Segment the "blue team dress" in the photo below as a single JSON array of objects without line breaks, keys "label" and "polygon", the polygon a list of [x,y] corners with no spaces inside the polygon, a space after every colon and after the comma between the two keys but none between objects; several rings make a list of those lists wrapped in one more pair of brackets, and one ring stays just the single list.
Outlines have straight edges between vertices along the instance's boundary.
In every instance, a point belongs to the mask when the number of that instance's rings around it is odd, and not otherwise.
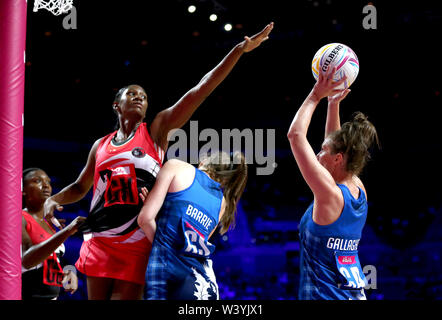
[{"label": "blue team dress", "polygon": [[366,220],[368,207],[365,194],[360,187],[360,196],[356,200],[345,185],[338,184],[344,198],[344,208],[339,218],[334,222],[328,225],[318,225],[312,220],[313,203],[309,206],[302,218],[300,224],[300,277],[299,300],[366,300],[364,289],[366,285],[366,280],[362,271],[358,255],[358,246]]},{"label": "blue team dress", "polygon": [[178,192],[168,193],[158,215],[157,228],[153,243],[146,274],[145,298],[151,300],[206,300],[219,299],[218,288],[210,257],[216,247],[208,241],[210,233],[217,227],[223,194],[220,184],[211,179],[201,171],[195,168],[195,177],[193,183],[186,189]]}]

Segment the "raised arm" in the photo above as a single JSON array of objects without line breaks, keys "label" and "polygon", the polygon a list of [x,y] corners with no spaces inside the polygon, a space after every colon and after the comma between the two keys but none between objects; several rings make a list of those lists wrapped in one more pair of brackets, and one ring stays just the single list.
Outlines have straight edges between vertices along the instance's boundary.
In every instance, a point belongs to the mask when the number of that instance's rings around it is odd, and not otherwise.
[{"label": "raised arm", "polygon": [[289,129],[288,136],[293,154],[303,177],[315,196],[315,200],[322,201],[327,201],[330,195],[336,192],[336,184],[333,178],[326,168],[320,164],[310,144],[307,139],[307,133],[313,113],[321,99],[332,94],[336,93],[335,88],[345,81],[345,78],[333,84],[331,75],[334,71],[333,69],[324,74],[320,74],[318,79],[314,87],[297,112]]},{"label": "raised arm", "polygon": [[60,205],[73,203],[78,201],[82,199],[88,192],[92,186],[93,182],[95,167],[95,155],[101,138],[95,142],[90,151],[86,165],[83,169],[76,181],[69,185],[63,189],[58,193],[50,197],[45,201],[44,206],[44,212],[45,218],[49,220],[54,214],[55,209],[59,211],[63,210],[63,207]]},{"label": "raised arm", "polygon": [[350,91],[350,89],[346,89],[339,92],[332,96],[328,96],[328,105],[326,122],[325,135],[324,139],[331,133],[340,129],[341,125],[340,124],[340,117],[339,113],[340,107],[340,103],[347,95]]},{"label": "raised arm", "polygon": [[181,128],[190,118],[195,111],[201,104],[226,77],[234,67],[244,52],[248,52],[253,50],[260,45],[263,41],[267,40],[270,33],[273,28],[273,22],[265,27],[262,31],[250,38],[246,36],[244,40],[233,48],[216,67],[206,74],[195,87],[191,89],[177,102],[171,107],[162,111],[156,116],[151,125],[151,132],[153,140],[166,151],[168,144],[167,138],[168,134],[172,129]]}]

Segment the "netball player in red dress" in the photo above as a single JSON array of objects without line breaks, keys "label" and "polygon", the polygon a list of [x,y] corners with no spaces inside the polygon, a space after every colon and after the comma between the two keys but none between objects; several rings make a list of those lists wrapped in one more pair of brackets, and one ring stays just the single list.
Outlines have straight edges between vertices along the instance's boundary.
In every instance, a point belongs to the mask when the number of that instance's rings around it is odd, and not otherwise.
[{"label": "netball player in red dress", "polygon": [[113,106],[119,120],[119,129],[96,141],[92,147],[86,165],[75,182],[71,184],[45,202],[45,215],[51,217],[55,209],[61,211],[63,205],[81,200],[93,186],[93,196],[90,212],[87,220],[81,229],[90,239],[84,241],[80,253],[80,257],[76,264],[77,269],[87,275],[88,299],[141,299],[145,280],[145,273],[151,245],[137,224],[137,216],[142,206],[142,202],[138,196],[142,188],[151,189],[162,164],[168,145],[167,136],[171,130],[182,127],[205,99],[228,75],[244,52],[248,52],[254,49],[267,39],[273,27],[272,22],[260,32],[236,45],[218,65],[203,77],[199,83],[185,94],[175,105],[158,113],[149,127],[143,122],[148,104],[145,90],[137,85],[131,85],[120,90],[117,95]]},{"label": "netball player in red dress", "polygon": [[[52,189],[49,177],[44,171],[38,168],[29,168],[23,171],[23,193],[22,230],[22,300],[35,299],[55,299],[58,297],[64,274],[59,261],[59,256],[63,254],[65,250],[63,243],[72,235],[77,232],[79,226],[84,222],[85,218],[79,216],[66,227],[57,232],[49,222],[44,219],[44,213],[43,208],[45,200],[51,195]],[[72,294],[76,289],[71,291]]]}]

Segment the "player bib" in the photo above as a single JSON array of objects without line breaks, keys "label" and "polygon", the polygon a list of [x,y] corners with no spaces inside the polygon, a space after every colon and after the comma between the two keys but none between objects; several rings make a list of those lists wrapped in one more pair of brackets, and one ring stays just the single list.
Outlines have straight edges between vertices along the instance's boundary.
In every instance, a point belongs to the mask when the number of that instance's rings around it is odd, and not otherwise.
[{"label": "player bib", "polygon": [[206,240],[206,236],[190,221],[185,216],[182,220],[182,224],[183,232],[185,239],[185,245],[183,250],[184,254],[189,255],[203,257],[208,257],[215,251],[215,246]]},{"label": "player bib", "polygon": [[59,262],[57,258],[55,253],[53,253],[49,258],[44,261],[43,266],[43,283],[47,285],[62,287],[63,286],[62,282],[64,274]]},{"label": "player bib", "polygon": [[359,259],[358,255],[356,251],[335,251],[335,259],[337,268],[341,277],[342,282],[340,284],[340,289],[361,289],[365,287],[367,282],[361,268]]}]

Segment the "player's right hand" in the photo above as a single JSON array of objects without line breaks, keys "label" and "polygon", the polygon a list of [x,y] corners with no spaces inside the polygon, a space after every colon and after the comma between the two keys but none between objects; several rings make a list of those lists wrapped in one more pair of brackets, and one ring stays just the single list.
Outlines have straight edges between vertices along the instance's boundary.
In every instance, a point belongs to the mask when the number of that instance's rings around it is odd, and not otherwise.
[{"label": "player's right hand", "polygon": [[320,72],[317,81],[312,90],[312,94],[319,100],[325,97],[329,96],[333,96],[337,94],[343,90],[335,89],[342,84],[347,78],[346,74],[341,80],[334,82],[333,77],[336,71],[336,67],[332,68],[328,68],[325,73]]},{"label": "player's right hand", "polygon": [[54,215],[54,210],[61,211],[63,210],[63,207],[57,202],[51,199],[53,198],[50,197],[46,199],[44,205],[44,218],[49,221]]},{"label": "player's right hand", "polygon": [[70,229],[69,230],[70,235],[76,234],[75,233],[79,230],[77,229],[86,221],[86,217],[81,216],[77,216],[66,228]]}]

